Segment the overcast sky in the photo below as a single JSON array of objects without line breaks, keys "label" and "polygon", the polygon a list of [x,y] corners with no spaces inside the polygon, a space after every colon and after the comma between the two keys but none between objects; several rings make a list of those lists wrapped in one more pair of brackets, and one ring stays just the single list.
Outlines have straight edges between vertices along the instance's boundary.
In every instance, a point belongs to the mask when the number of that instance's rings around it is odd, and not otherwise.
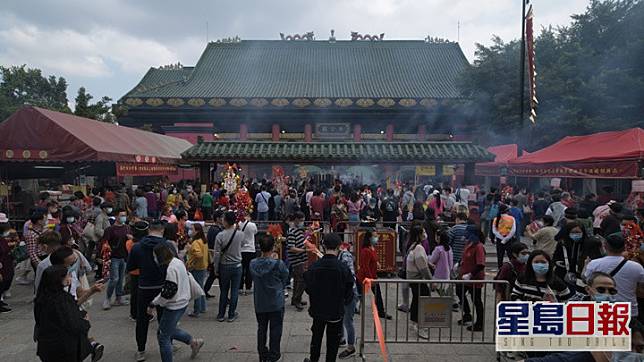
[{"label": "overcast sky", "polygon": [[[470,62],[474,59],[475,43],[489,44],[493,33],[509,40],[520,36],[520,0],[247,0],[225,1],[203,0],[192,1],[138,0],[2,0],[0,4],[0,65],[26,65],[42,69],[46,73],[64,77],[69,81],[68,97],[72,103],[79,86],[84,86],[97,98],[106,94],[116,100],[133,88],[149,67],[179,62],[185,65],[194,65],[206,44],[206,22],[210,40],[238,35],[241,39],[279,39],[279,33],[293,34],[314,31],[317,39],[328,39],[330,29],[335,29],[338,40],[348,39],[351,30],[365,34],[386,33],[385,39],[422,39],[428,35],[457,40],[460,21],[460,45]],[[570,21],[570,15],[583,12],[589,0],[531,0],[535,8],[536,29],[550,25],[567,25]]]}]

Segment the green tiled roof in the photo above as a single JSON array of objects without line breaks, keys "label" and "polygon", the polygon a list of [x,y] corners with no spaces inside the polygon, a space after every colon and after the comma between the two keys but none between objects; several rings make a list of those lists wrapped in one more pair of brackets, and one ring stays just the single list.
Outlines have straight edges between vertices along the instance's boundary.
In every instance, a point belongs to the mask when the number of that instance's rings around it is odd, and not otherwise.
[{"label": "green tiled roof", "polygon": [[460,94],[456,84],[458,76],[469,65],[457,43],[431,43],[423,41],[336,41],[282,41],[253,40],[233,43],[209,43],[195,67],[179,69],[151,69],[134,89],[123,98],[296,98],[300,97],[357,98],[459,98]]},{"label": "green tiled roof", "polygon": [[418,164],[423,163],[459,163],[492,161],[495,157],[484,148],[468,142],[364,142],[360,143],[348,142],[282,142],[215,141],[198,143],[181,154],[186,161],[247,162],[324,162],[328,163],[389,162]]}]

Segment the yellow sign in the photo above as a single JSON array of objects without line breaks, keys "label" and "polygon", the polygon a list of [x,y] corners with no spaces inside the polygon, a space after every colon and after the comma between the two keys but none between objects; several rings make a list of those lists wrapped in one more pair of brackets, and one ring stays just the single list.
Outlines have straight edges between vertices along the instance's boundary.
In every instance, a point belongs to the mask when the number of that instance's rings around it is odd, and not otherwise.
[{"label": "yellow sign", "polygon": [[442,175],[446,176],[450,176],[454,175],[454,173],[455,167],[452,165],[443,165],[442,168]]},{"label": "yellow sign", "polygon": [[436,166],[434,165],[430,165],[426,166],[416,166],[416,175],[419,176],[435,176],[436,174]]}]

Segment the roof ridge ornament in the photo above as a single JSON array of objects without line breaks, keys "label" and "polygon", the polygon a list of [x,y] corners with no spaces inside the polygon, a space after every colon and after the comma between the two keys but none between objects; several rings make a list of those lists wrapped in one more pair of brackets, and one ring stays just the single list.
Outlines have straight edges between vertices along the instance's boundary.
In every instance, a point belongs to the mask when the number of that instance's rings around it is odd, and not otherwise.
[{"label": "roof ridge ornament", "polygon": [[438,44],[446,44],[457,43],[452,41],[451,41],[448,39],[436,37],[432,37],[428,35],[428,36],[424,38],[424,41],[427,43]]},{"label": "roof ridge ornament", "polygon": [[219,39],[215,42],[216,41],[212,41],[209,43],[239,43],[241,42],[241,38],[238,36],[234,36],[236,37],[230,37]]},{"label": "roof ridge ornament", "polygon": [[330,32],[331,34],[329,38],[329,42],[334,43],[336,42],[336,38],[334,34],[335,33],[334,29],[331,29]]},{"label": "roof ridge ornament", "polygon": [[385,33],[382,33],[379,35],[374,34],[372,35],[367,34],[363,35],[357,32],[351,31],[351,41],[361,40],[374,41],[383,41],[384,39]]},{"label": "roof ridge ornament", "polygon": [[289,35],[284,35],[286,34],[280,32],[280,36],[281,40],[287,41],[302,40],[311,41],[315,40],[314,33],[313,31],[312,31],[301,34]]},{"label": "roof ridge ornament", "polygon": [[175,63],[177,64],[171,64],[159,66],[157,69],[162,70],[179,70],[183,69],[183,65],[179,62]]}]

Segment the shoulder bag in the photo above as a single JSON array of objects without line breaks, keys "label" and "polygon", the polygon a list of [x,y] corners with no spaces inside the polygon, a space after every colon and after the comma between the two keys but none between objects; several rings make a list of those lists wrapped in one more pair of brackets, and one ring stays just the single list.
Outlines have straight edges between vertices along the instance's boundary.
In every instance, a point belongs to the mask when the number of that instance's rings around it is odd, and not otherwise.
[{"label": "shoulder bag", "polygon": [[190,289],[190,296],[191,300],[192,300],[205,296],[205,293],[203,289],[195,279],[192,274],[188,271],[188,278]]},{"label": "shoulder bag", "polygon": [[220,257],[218,263],[219,264],[215,266],[215,270],[218,274],[219,267],[221,266],[223,258],[225,254],[231,245],[238,230],[236,227],[235,229],[229,240],[222,250],[220,252]]}]

